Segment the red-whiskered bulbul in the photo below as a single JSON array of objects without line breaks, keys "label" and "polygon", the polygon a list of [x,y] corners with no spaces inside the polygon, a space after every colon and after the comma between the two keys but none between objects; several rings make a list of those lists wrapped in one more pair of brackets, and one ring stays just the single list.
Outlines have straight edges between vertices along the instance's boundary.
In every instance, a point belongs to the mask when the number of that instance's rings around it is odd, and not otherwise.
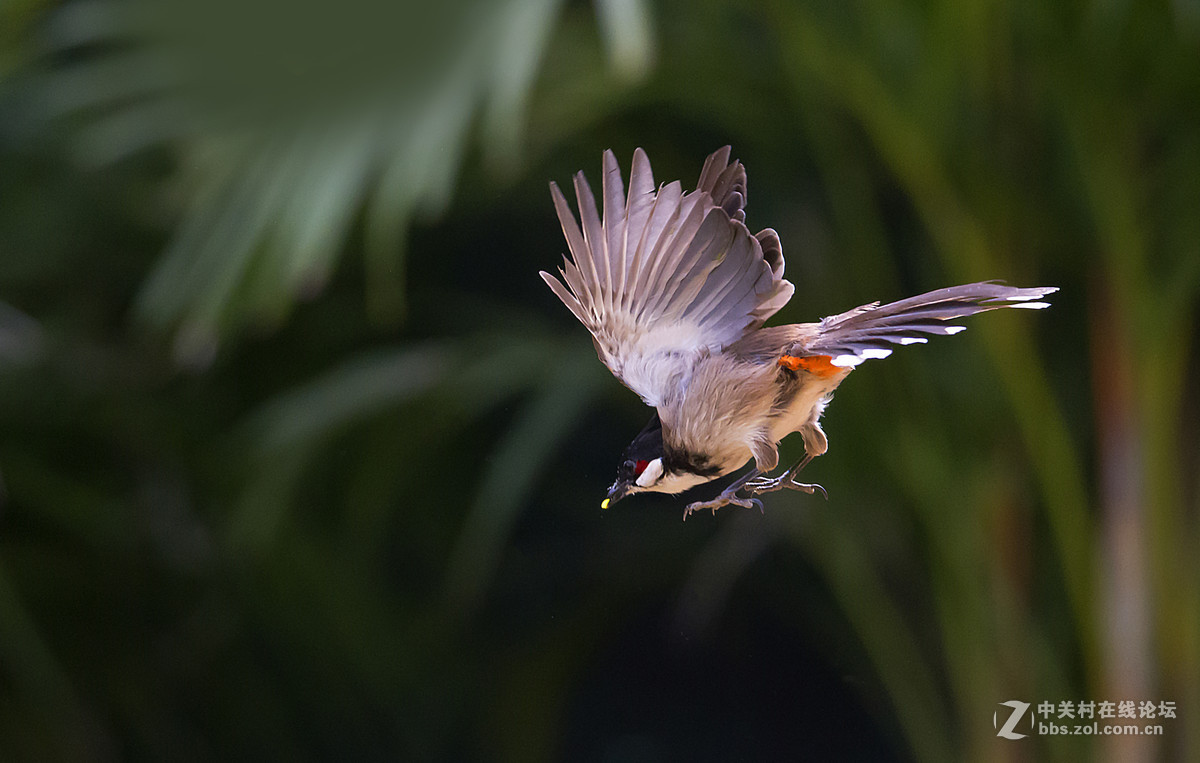
[{"label": "red-whiskered bulbul", "polygon": [[[599,357],[612,373],[657,412],[626,450],[603,506],[637,492],[677,493],[734,472],[753,458],[754,466],[712,500],[690,503],[683,514],[730,505],[762,505],[750,495],[788,488],[812,494],[823,487],[797,481],[797,472],[829,447],[819,420],[836,387],[864,360],[888,357],[894,346],[927,342],[926,335],[950,335],[965,329],[952,321],[980,312],[1006,307],[1040,309],[1056,287],[1014,288],[992,281],[949,287],[885,305],[870,303],[816,322],[762,328],[764,321],[789,302],[795,287],[783,277],[784,261],[779,236],[769,227],[752,236],[745,224],[747,173],[726,146],[706,160],[695,191],[684,193],[678,180],[656,188],[645,151],[635,150],[627,195],[614,153],[603,153],[602,214],[582,171],[574,177],[581,227],[556,184],[550,183],[553,200],[571,253],[560,270],[562,281],[543,271],[541,277],[592,334]],[[807,453],[802,461],[773,478],[766,476],[778,466],[778,443],[791,432],[800,432]]]}]

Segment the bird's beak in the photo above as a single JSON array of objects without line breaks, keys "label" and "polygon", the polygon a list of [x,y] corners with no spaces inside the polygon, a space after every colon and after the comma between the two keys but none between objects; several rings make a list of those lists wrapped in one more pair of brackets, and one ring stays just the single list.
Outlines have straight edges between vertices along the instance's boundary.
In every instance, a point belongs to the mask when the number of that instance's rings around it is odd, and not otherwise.
[{"label": "bird's beak", "polygon": [[620,500],[624,497],[629,494],[629,484],[618,480],[609,488],[606,499],[602,501],[601,508],[606,509]]}]

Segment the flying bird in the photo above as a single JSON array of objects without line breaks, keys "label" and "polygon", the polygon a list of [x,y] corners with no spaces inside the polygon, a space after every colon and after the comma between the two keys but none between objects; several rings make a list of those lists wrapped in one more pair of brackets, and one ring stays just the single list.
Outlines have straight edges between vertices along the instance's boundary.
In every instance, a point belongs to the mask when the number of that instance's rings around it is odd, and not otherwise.
[{"label": "flying bird", "polygon": [[[788,302],[795,288],[785,277],[781,239],[770,227],[752,235],[745,223],[747,172],[725,146],[707,158],[695,190],[684,193],[678,180],[656,187],[647,155],[640,147],[634,153],[627,194],[614,153],[603,153],[602,212],[582,172],[573,179],[580,217],[577,221],[558,186],[551,182],[551,194],[572,257],[564,257],[559,279],[543,271],[542,278],[592,335],[599,359],[656,413],[626,449],[603,507],[637,492],[679,493],[737,471],[752,460],[754,465],[712,500],[689,503],[683,518],[698,510],[762,505],[753,495],[784,489],[826,494],[823,486],[798,481],[799,471],[829,446],[819,421],[835,389],[863,360],[887,358],[896,346],[924,343],[929,335],[951,335],[965,329],[954,321],[972,314],[1005,307],[1041,309],[1057,287],[1016,288],[992,281],[949,287],[884,305],[875,302],[811,323],[763,327],[764,322]],[[806,456],[774,477],[769,476],[779,465],[778,443],[793,431],[802,437]]]}]

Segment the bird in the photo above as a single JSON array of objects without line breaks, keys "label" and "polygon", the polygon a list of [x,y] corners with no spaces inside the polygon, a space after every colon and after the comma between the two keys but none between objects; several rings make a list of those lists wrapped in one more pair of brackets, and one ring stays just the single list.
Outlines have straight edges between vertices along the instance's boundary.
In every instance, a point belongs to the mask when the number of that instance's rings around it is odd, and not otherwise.
[{"label": "bird", "polygon": [[[694,191],[684,192],[679,180],[656,186],[648,157],[640,147],[633,154],[627,192],[613,151],[603,152],[601,209],[582,171],[574,176],[578,220],[557,184],[550,182],[551,197],[569,250],[557,277],[541,270],[541,278],[591,334],[597,354],[614,376],[656,411],[625,450],[602,509],[632,494],[647,492],[677,494],[753,465],[712,499],[688,503],[683,516],[728,505],[763,508],[757,495],[787,489],[829,497],[823,486],[798,480],[799,471],[829,448],[820,420],[836,388],[865,360],[886,358],[898,346],[926,343],[928,336],[955,334],[965,329],[956,320],[999,308],[1043,309],[1056,287],[1017,288],[993,280],[944,288],[887,304],[872,302],[815,322],[764,327],[765,322],[791,300],[796,287],[784,277],[783,247],[777,232],[768,227],[752,235],[746,224],[747,172],[727,145],[706,158]],[[779,464],[779,442],[794,432],[803,438],[804,458],[772,477]]]}]

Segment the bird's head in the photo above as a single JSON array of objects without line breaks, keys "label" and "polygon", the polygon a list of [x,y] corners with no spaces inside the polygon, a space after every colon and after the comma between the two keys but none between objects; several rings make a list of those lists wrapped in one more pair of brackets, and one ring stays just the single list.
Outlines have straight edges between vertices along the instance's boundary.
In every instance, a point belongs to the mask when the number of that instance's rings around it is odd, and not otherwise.
[{"label": "bird's head", "polygon": [[602,503],[602,508],[606,508],[626,496],[641,492],[679,493],[696,485],[709,481],[714,476],[692,469],[693,459],[674,457],[667,453],[664,447],[661,421],[656,413],[642,431],[625,450],[618,468],[616,480],[608,491],[607,497]]}]

